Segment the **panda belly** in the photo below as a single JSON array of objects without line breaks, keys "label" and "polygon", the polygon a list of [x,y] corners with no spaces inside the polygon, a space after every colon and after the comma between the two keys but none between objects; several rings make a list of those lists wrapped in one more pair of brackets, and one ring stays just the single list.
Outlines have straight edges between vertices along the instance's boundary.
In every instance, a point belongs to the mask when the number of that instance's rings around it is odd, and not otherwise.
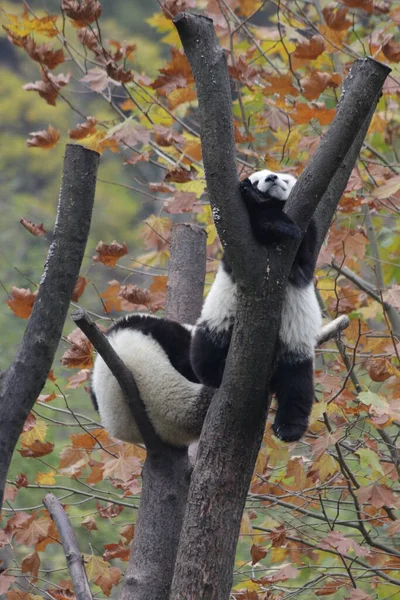
[{"label": "panda belly", "polygon": [[321,314],[316,296],[313,281],[303,287],[299,287],[294,285],[289,282],[286,289],[282,311],[281,324],[279,334],[279,340],[288,351],[301,355],[309,357],[313,357],[322,323]]}]

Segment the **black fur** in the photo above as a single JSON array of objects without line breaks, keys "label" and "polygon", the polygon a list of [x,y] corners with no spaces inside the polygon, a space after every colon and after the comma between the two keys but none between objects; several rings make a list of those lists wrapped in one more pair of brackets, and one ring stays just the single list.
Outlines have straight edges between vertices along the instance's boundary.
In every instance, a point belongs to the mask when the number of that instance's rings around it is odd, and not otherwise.
[{"label": "black fur", "polygon": [[[305,234],[283,211],[285,200],[280,200],[270,196],[268,192],[260,192],[251,182],[249,178],[240,183],[241,194],[248,211],[253,233],[257,241],[264,246],[283,243],[287,239],[301,240],[289,277],[289,285],[300,289],[306,287],[312,282],[316,259],[317,245],[317,234],[315,224],[312,220]],[[296,353],[284,346],[282,341],[278,340],[277,351],[271,385],[271,391],[277,395],[278,407],[273,428],[276,436],[287,442],[298,440],[305,433],[314,398],[313,371],[313,357]],[[191,359],[194,370],[203,384],[220,387],[233,328],[233,321],[227,331],[216,328],[212,329],[207,326],[207,321],[200,321],[192,340]],[[225,254],[222,259],[222,267],[234,283],[234,275]],[[268,177],[278,177],[274,173]]]}]

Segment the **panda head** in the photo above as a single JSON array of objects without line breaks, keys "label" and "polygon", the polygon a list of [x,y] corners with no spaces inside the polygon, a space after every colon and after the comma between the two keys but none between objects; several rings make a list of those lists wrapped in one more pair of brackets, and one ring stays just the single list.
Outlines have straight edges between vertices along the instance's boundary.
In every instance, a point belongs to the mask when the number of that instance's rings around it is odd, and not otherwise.
[{"label": "panda head", "polygon": [[297,180],[294,176],[284,173],[275,173],[269,170],[261,170],[252,174],[249,178],[252,184],[261,194],[266,200],[270,199],[274,199],[283,201],[287,200],[292,189]]}]

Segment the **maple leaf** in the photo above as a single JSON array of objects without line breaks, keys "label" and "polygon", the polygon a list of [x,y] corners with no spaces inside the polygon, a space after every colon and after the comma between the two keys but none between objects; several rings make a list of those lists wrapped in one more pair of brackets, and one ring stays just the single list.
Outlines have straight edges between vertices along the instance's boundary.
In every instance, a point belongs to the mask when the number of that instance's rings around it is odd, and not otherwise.
[{"label": "maple leaf", "polygon": [[[51,38],[57,36],[59,32],[56,24],[58,17],[55,15],[47,15],[43,17],[30,17],[28,9],[26,5],[24,5],[24,10],[21,16],[12,15],[5,13],[10,22],[4,29],[12,36],[23,38],[33,33],[37,33]],[[14,41],[12,37],[10,41]]]},{"label": "maple leaf", "polygon": [[269,86],[269,87],[261,89],[264,95],[277,94],[279,93],[281,96],[285,96],[289,94],[295,96],[299,93],[298,89],[294,87],[293,82],[292,73],[277,76],[271,75],[264,79]]},{"label": "maple leaf", "polygon": [[46,486],[50,486],[55,485],[56,481],[55,476],[55,471],[53,470],[51,471],[46,473],[40,472],[36,475],[35,480],[36,483],[40,485]]},{"label": "maple leaf", "polygon": [[385,184],[378,187],[372,193],[372,197],[380,199],[385,199],[390,197],[396,193],[400,188],[400,176],[398,175],[390,178]]},{"label": "maple leaf", "polygon": [[122,560],[127,561],[129,558],[130,552],[130,548],[127,548],[120,540],[118,544],[112,543],[104,545],[105,551],[103,555],[104,560],[109,561],[112,559],[119,558]]},{"label": "maple leaf", "polygon": [[174,195],[166,200],[163,206],[163,210],[168,213],[173,214],[179,214],[188,212],[192,212],[194,203],[197,201],[197,195],[193,192],[176,192]]},{"label": "maple leaf", "polygon": [[37,291],[32,293],[29,289],[19,288],[12,286],[12,291],[10,299],[6,302],[16,316],[23,319],[28,319],[31,313],[33,305],[35,301],[37,295]]},{"label": "maple leaf", "polygon": [[38,553],[34,552],[24,557],[21,563],[21,573],[27,573],[31,574],[32,578],[32,583],[37,581],[40,565],[40,559]]},{"label": "maple leaf", "polygon": [[391,375],[391,374],[388,368],[388,361],[384,359],[380,358],[376,359],[370,358],[367,363],[368,373],[371,379],[376,382],[382,382],[388,379]]},{"label": "maple leaf", "polygon": [[116,567],[108,567],[108,568],[102,571],[100,575],[94,580],[94,583],[100,587],[106,596],[110,596],[111,592],[113,586],[117,585],[120,579],[121,575],[121,571]]},{"label": "maple leaf", "polygon": [[122,481],[127,481],[131,478],[132,474],[137,475],[141,474],[141,464],[139,459],[134,456],[129,456],[124,453],[115,458],[111,458],[105,463],[104,472],[104,477],[113,477],[121,480]]},{"label": "maple leaf", "polygon": [[320,541],[320,548],[335,548],[340,553],[347,553],[351,550],[355,551],[356,556],[366,556],[370,554],[370,550],[362,547],[354,540],[346,537],[341,532],[337,531],[331,531],[328,535]]},{"label": "maple leaf", "polygon": [[400,309],[400,285],[394,285],[389,289],[384,291],[382,295],[383,296],[383,300],[392,306],[398,309]]},{"label": "maple leaf", "polygon": [[102,11],[101,3],[97,0],[81,0],[81,3],[76,0],[61,0],[61,8],[70,19],[72,20],[74,27],[79,28],[86,27],[87,25],[96,21],[100,18]]},{"label": "maple leaf", "polygon": [[350,20],[346,18],[348,11],[348,9],[342,7],[336,10],[332,7],[325,7],[322,11],[324,19],[328,27],[334,30],[347,30],[353,24]]},{"label": "maple leaf", "polygon": [[21,443],[25,446],[31,446],[35,441],[44,442],[46,437],[47,431],[47,426],[46,422],[40,419],[36,419],[34,426],[24,430],[20,437]]},{"label": "maple leaf", "polygon": [[[5,594],[8,590],[11,585],[15,582],[16,578],[16,577],[9,575],[6,573],[1,573],[0,576],[0,595]],[[1,541],[1,536],[0,539],[0,547],[2,546]],[[3,533],[5,532],[0,532],[0,536]]]},{"label": "maple leaf", "polygon": [[98,530],[98,528],[95,520],[92,516],[88,516],[83,520],[81,524],[89,531]]},{"label": "maple leaf", "polygon": [[69,83],[71,76],[69,72],[66,74],[61,73],[57,75],[53,75],[46,70],[42,69],[42,80],[39,80],[33,83],[24,84],[23,89],[27,91],[34,91],[38,92],[40,97],[44,98],[48,104],[54,106],[56,105],[56,101],[60,88],[65,86]]},{"label": "maple leaf", "polygon": [[79,387],[84,383],[90,379],[90,373],[91,373],[90,369],[82,369],[77,373],[68,378],[67,388],[75,389]]},{"label": "maple leaf", "polygon": [[117,61],[128,58],[136,49],[136,44],[127,42],[126,41],[120,42],[116,40],[110,40],[109,43],[112,46],[116,48],[112,56],[113,60]]},{"label": "maple leaf", "polygon": [[260,73],[260,68],[251,64],[247,64],[241,55],[236,62],[234,66],[229,66],[229,75],[234,79],[247,86],[250,90],[254,90],[254,83],[256,76]]},{"label": "maple leaf", "polygon": [[70,349],[65,352],[61,359],[61,363],[68,368],[73,368],[77,367],[86,368],[92,368],[93,364],[93,346],[80,329],[76,328],[67,338],[71,343]]},{"label": "maple leaf", "polygon": [[139,143],[147,144],[150,139],[150,131],[144,127],[137,124],[137,122],[130,118],[128,118],[122,123],[118,125],[109,131],[106,137],[107,139],[111,139],[118,143],[132,147]]},{"label": "maple leaf", "polygon": [[164,181],[168,182],[172,182],[183,183],[196,179],[197,175],[197,171],[193,166],[189,170],[181,168],[176,168],[169,171],[165,176]]},{"label": "maple leaf", "polygon": [[352,589],[350,595],[345,596],[345,600],[373,600],[371,595],[358,588],[356,589]]},{"label": "maple leaf", "polygon": [[170,237],[172,224],[169,218],[163,217],[158,217],[154,215],[150,215],[144,222],[144,225],[141,231],[141,236],[143,239],[147,248],[155,248],[159,251],[168,246]]},{"label": "maple leaf", "polygon": [[62,48],[55,49],[49,44],[45,44],[37,45],[33,38],[29,37],[25,39],[24,45],[24,49],[32,59],[48,69],[52,70],[65,61],[64,53]]},{"label": "maple leaf", "polygon": [[110,82],[110,79],[105,69],[99,67],[95,67],[88,70],[85,76],[80,79],[80,82],[88,85],[89,88],[94,91],[100,93],[107,88]]},{"label": "maple leaf", "polygon": [[49,515],[36,518],[32,515],[32,520],[26,521],[21,527],[16,530],[14,537],[14,541],[18,544],[29,546],[35,545],[41,540],[47,537],[51,523]]},{"label": "maple leaf", "polygon": [[91,135],[96,131],[97,119],[93,117],[89,116],[84,123],[79,123],[73,130],[68,130],[68,134],[71,139],[77,139],[79,140]]},{"label": "maple leaf", "polygon": [[35,440],[30,446],[22,449],[23,450],[18,450],[22,457],[27,457],[38,458],[49,454],[53,451],[54,447],[54,443],[48,442],[42,442]]},{"label": "maple leaf", "polygon": [[183,143],[184,139],[182,135],[170,128],[160,125],[154,125],[153,130],[155,135],[154,137],[155,141],[159,146],[163,146],[167,147]]},{"label": "maple leaf", "polygon": [[27,487],[28,483],[29,483],[28,480],[27,476],[23,473],[20,474],[15,477],[15,483],[17,488],[19,489],[23,487]]},{"label": "maple leaf", "polygon": [[87,457],[85,451],[77,448],[71,448],[66,447],[61,451],[60,456],[59,470],[63,473],[67,474],[72,477],[76,477],[80,476],[82,472],[82,468],[86,465]]},{"label": "maple leaf", "polygon": [[160,93],[167,96],[177,88],[185,88],[194,81],[192,72],[188,61],[185,54],[174,48],[171,48],[172,59],[165,68],[158,69],[161,74],[151,85],[152,88],[157,90]]},{"label": "maple leaf", "polygon": [[356,490],[356,494],[359,500],[362,504],[368,503],[377,508],[381,508],[385,506],[398,508],[400,504],[399,497],[395,495],[393,491],[388,487],[384,485],[374,485],[363,486]]},{"label": "maple leaf", "polygon": [[130,544],[134,536],[135,527],[134,524],[129,524],[122,527],[120,535],[124,538],[125,538],[125,542],[126,544]]},{"label": "maple leaf", "polygon": [[189,87],[184,88],[178,88],[169,93],[168,98],[168,107],[172,110],[183,104],[187,102],[192,102],[197,99],[196,91]]},{"label": "maple leaf", "polygon": [[115,240],[110,244],[105,244],[104,242],[100,241],[96,247],[97,256],[94,256],[93,258],[95,262],[100,262],[106,266],[114,267],[120,258],[128,253],[128,249],[126,243],[119,244]]},{"label": "maple leaf", "polygon": [[374,5],[373,0],[341,0],[341,3],[349,7],[362,9],[368,13],[372,13],[373,11]]},{"label": "maple leaf", "polygon": [[47,403],[53,401],[55,398],[56,400],[56,395],[53,391],[51,394],[41,394],[37,399],[38,402],[42,402]]},{"label": "maple leaf", "polygon": [[72,443],[73,448],[87,449],[93,449],[97,442],[96,438],[88,433],[82,434],[71,434],[70,436]]},{"label": "maple leaf", "polygon": [[130,82],[134,80],[134,76],[131,70],[126,70],[121,66],[117,66],[112,63],[107,63],[106,69],[108,76],[114,81],[121,83],[126,83]]},{"label": "maple leaf", "polygon": [[77,37],[81,44],[90,50],[95,54],[97,58],[103,57],[103,49],[99,41],[99,35],[97,30],[93,28],[82,27],[77,30]]},{"label": "maple leaf", "polygon": [[20,222],[32,235],[39,237],[44,235],[47,233],[44,228],[42,222],[39,226],[26,219],[21,217]]},{"label": "maple leaf", "polygon": [[128,284],[120,287],[119,295],[130,303],[136,305],[142,305],[147,306],[151,304],[152,299],[152,295],[150,291],[139,287],[132,284]]},{"label": "maple leaf", "polygon": [[314,35],[311,39],[303,42],[298,45],[292,55],[294,57],[298,59],[306,59],[307,61],[316,59],[324,51],[325,47],[325,43],[323,38],[318,35]]},{"label": "maple leaf", "polygon": [[314,71],[306,77],[300,80],[303,90],[303,96],[309,100],[312,100],[319,97],[322,92],[329,87],[333,88],[338,86],[341,82],[341,78],[339,75],[335,74]]},{"label": "maple leaf", "polygon": [[260,582],[263,584],[270,583],[274,583],[280,581],[284,582],[290,579],[291,580],[295,579],[300,573],[300,571],[290,565],[286,565],[276,570],[278,571],[269,576],[260,578]]},{"label": "maple leaf", "polygon": [[251,561],[252,565],[255,565],[267,555],[268,551],[265,547],[258,545],[253,544],[250,551],[251,556],[252,560]]},{"label": "maple leaf", "polygon": [[49,149],[54,147],[58,143],[60,136],[60,130],[56,129],[49,125],[47,130],[42,130],[30,133],[26,143],[27,147],[36,147],[45,149]]},{"label": "maple leaf", "polygon": [[272,547],[279,547],[283,546],[286,542],[286,530],[284,525],[280,525],[280,526],[276,528],[270,532],[269,536],[272,542]]}]

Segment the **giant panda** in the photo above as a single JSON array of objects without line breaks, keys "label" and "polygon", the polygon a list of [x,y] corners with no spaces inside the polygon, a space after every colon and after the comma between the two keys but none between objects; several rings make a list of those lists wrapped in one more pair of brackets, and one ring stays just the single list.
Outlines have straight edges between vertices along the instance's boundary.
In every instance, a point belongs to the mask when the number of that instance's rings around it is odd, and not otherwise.
[{"label": "giant panda", "polygon": [[[175,446],[186,446],[199,438],[205,416],[215,390],[200,383],[192,369],[189,358],[190,354],[191,326],[150,315],[136,313],[117,320],[107,331],[108,340],[116,352],[132,373],[148,415],[157,433],[165,443]],[[94,405],[99,411],[103,425],[110,435],[124,441],[135,443],[143,442],[127,401],[117,381],[99,354],[95,361],[91,379],[91,395]]]},{"label": "giant panda", "polygon": [[[314,369],[314,352],[321,325],[321,314],[314,290],[313,277],[317,248],[316,224],[312,220],[298,249],[289,277],[282,309],[281,323],[277,343],[273,374],[271,381],[271,391],[275,393],[278,406],[273,427],[276,436],[286,442],[299,440],[306,431],[314,397],[313,373]],[[191,361],[193,369],[199,380],[208,386],[218,387],[221,383],[236,313],[236,287],[234,275],[225,254],[217,271],[216,278],[204,303],[201,314],[192,337],[191,350]],[[304,233],[282,210],[296,181],[293,175],[262,170],[254,173],[240,184],[241,195],[247,207],[254,236],[261,245],[280,244],[287,238],[300,239]]]}]

